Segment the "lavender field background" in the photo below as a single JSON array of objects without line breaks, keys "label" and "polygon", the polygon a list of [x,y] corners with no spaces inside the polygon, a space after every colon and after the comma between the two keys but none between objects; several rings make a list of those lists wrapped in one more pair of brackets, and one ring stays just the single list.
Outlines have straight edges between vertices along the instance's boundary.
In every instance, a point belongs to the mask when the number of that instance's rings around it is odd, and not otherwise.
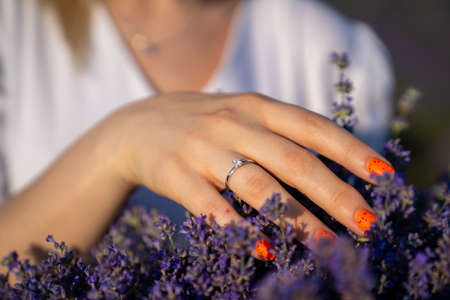
[{"label": "lavender field background", "polygon": [[365,22],[372,26],[387,47],[392,57],[396,79],[395,99],[397,99],[408,86],[413,86],[419,89],[423,94],[422,100],[411,117],[411,129],[401,136],[403,143],[407,149],[412,150],[412,163],[408,168],[409,181],[422,188],[429,186],[441,174],[450,168],[450,0],[442,0],[425,1],[419,0],[398,0],[394,1],[384,0],[370,1],[348,0],[328,0],[323,1],[336,8],[345,15]]}]

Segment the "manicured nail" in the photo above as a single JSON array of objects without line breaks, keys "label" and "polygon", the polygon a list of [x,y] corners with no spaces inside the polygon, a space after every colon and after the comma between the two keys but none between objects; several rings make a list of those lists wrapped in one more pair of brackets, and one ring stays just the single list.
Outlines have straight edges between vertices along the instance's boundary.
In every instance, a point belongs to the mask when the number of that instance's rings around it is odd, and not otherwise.
[{"label": "manicured nail", "polygon": [[376,217],[373,213],[366,209],[362,209],[356,214],[355,219],[355,220],[357,224],[364,232],[370,229],[371,225],[371,223],[376,223]]},{"label": "manicured nail", "polygon": [[367,167],[368,169],[371,174],[374,173],[377,175],[381,175],[385,172],[391,173],[395,172],[394,168],[390,165],[384,161],[378,158],[372,158],[369,162]]},{"label": "manicured nail", "polygon": [[271,244],[264,240],[261,240],[256,243],[255,249],[258,254],[259,255],[263,258],[270,261],[274,259],[275,258],[275,254],[273,252],[269,251],[269,249],[273,250],[274,248]]},{"label": "manicured nail", "polygon": [[318,243],[322,240],[329,240],[334,242],[336,241],[336,237],[331,233],[328,231],[324,230],[320,230],[315,234],[316,242]]}]

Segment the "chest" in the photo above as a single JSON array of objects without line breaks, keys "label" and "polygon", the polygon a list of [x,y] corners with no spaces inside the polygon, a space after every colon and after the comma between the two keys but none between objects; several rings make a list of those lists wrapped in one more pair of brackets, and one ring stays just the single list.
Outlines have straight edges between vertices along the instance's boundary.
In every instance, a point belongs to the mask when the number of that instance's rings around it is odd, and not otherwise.
[{"label": "chest", "polygon": [[170,92],[184,90],[201,91],[212,76],[220,63],[223,52],[226,36],[222,32],[220,35],[210,39],[203,39],[197,43],[185,41],[180,43],[173,48],[161,46],[158,54],[148,54],[146,50],[137,50],[133,49],[133,54],[139,66],[141,71],[154,89],[159,92]]},{"label": "chest", "polygon": [[117,30],[142,73],[155,91],[162,92],[168,92],[184,90],[201,91],[207,84],[220,64],[225,54],[230,37],[235,7],[231,6],[222,11],[206,11],[186,17],[186,21],[173,22],[180,25],[169,26],[163,23],[147,24],[145,19],[137,15],[132,26],[124,22],[119,12],[109,9]]}]

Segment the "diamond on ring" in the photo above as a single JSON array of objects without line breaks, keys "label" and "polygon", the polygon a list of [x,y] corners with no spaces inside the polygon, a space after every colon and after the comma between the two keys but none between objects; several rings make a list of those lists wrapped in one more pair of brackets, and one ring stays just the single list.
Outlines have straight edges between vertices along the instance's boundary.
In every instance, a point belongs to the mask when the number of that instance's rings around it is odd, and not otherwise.
[{"label": "diamond on ring", "polygon": [[255,163],[254,161],[245,159],[237,158],[239,159],[233,159],[233,166],[228,173],[226,177],[225,183],[225,187],[231,191],[231,190],[228,184],[229,179],[234,172],[240,167],[246,164],[251,163]]}]

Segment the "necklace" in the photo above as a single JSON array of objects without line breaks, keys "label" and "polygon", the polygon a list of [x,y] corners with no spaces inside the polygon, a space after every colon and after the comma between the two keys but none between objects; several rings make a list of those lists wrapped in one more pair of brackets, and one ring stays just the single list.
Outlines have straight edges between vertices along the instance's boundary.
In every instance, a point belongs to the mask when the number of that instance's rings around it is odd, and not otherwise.
[{"label": "necklace", "polygon": [[168,33],[159,38],[154,38],[150,36],[140,32],[136,32],[129,34],[131,46],[137,50],[145,53],[150,56],[159,54],[164,47],[171,42],[176,41],[176,38],[188,31],[193,22],[195,13],[192,13],[184,23],[176,30]]},{"label": "necklace", "polygon": [[[195,17],[198,16],[198,9],[193,9],[192,13],[186,19],[177,29],[170,32],[160,37],[154,37],[139,31],[135,30],[136,27],[131,24],[134,22],[124,22],[124,32],[128,37],[131,46],[138,51],[144,53],[148,56],[155,56],[161,53],[162,50],[168,46],[168,45],[177,41],[179,37],[189,31],[194,23]],[[228,17],[234,10],[234,5],[232,5],[226,9],[222,13],[224,17]]]}]

